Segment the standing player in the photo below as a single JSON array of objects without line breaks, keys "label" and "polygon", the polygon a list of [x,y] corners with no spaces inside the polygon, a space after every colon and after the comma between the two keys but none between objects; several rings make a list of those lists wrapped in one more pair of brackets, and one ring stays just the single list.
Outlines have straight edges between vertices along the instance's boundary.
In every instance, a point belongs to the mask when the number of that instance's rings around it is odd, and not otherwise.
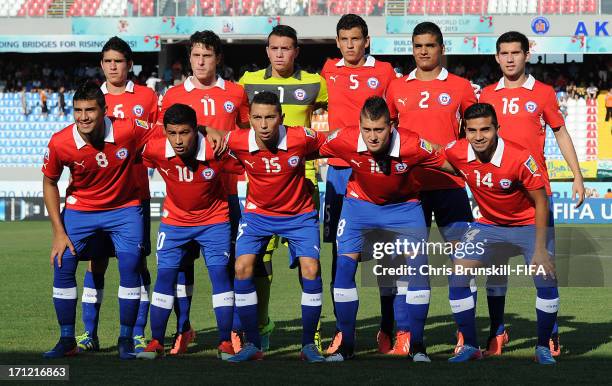
[{"label": "standing player", "polygon": [[[496,60],[499,64],[503,76],[498,82],[483,89],[479,101],[493,105],[499,118],[500,136],[506,139],[525,146],[543,168],[542,173],[549,202],[552,206],[552,193],[546,167],[544,152],[545,133],[546,127],[542,122],[551,127],[563,156],[574,176],[572,195],[578,199],[577,206],[581,205],[585,197],[583,178],[572,141],[566,129],[563,116],[560,112],[556,95],[552,87],[536,80],[532,76],[525,73],[526,62],[530,59],[529,42],[526,36],[521,33],[512,31],[502,34],[496,42]],[[508,337],[504,324],[504,314],[506,287],[497,285],[487,287],[487,297],[490,319],[490,337],[487,347],[486,355],[501,355],[503,345],[507,343]],[[558,330],[556,324],[551,339],[550,346],[554,356],[558,356],[560,352]],[[551,211],[549,227],[554,227],[554,218]]]},{"label": "standing player", "polygon": [[257,297],[253,276],[256,256],[263,252],[271,237],[275,234],[288,239],[291,268],[300,267],[302,286],[302,358],[310,362],[323,362],[324,358],[314,343],[315,334],[322,307],[322,284],[319,266],[319,229],[318,216],[312,197],[312,190],[305,178],[304,160],[319,149],[325,138],[315,131],[301,127],[286,127],[282,125],[282,108],[276,94],[264,91],[254,96],[250,110],[251,129],[231,132],[227,137],[227,146],[243,164],[249,178],[249,189],[244,213],[240,223],[236,244],[236,257],[234,286],[237,310],[248,342],[243,347],[241,351],[228,360],[238,362],[263,358],[257,321]]},{"label": "standing player", "polygon": [[[238,82],[244,86],[250,101],[257,92],[268,91],[277,94],[283,109],[284,117],[283,121],[285,125],[311,127],[311,115],[314,109],[325,106],[327,102],[327,91],[326,84],[320,75],[309,73],[300,69],[295,60],[299,54],[299,49],[296,31],[292,27],[285,25],[279,25],[274,27],[268,38],[266,51],[270,64],[266,69],[253,72],[246,72]],[[259,323],[263,352],[269,349],[269,337],[274,328],[274,323],[269,317],[268,310],[271,284],[273,272],[271,259],[273,251],[278,245],[278,237],[274,236],[270,242],[262,260],[258,260],[254,274],[258,297],[258,311]],[[319,209],[319,192],[314,161],[306,161],[306,177],[312,183],[315,208]],[[319,331],[317,331],[317,347],[321,348]]]},{"label": "standing player", "polygon": [[[189,60],[193,74],[180,85],[170,88],[163,97],[159,120],[162,121],[166,110],[175,103],[187,104],[196,111],[197,125],[213,127],[222,130],[232,130],[237,127],[248,127],[248,101],[246,93],[242,87],[231,82],[223,80],[216,72],[222,58],[222,46],[220,38],[213,31],[199,31],[190,36]],[[190,324],[189,317],[194,278],[193,260],[197,258],[199,253],[196,247],[189,252],[191,259],[185,258],[178,276],[177,287],[177,297],[175,301],[175,311],[177,315],[177,333],[174,346],[169,354],[181,354],[185,352],[188,345],[195,337],[195,333]],[[237,224],[240,217],[240,208],[237,195],[237,176],[229,174],[223,174],[223,183],[228,195],[233,234],[235,235]]]},{"label": "standing player", "polygon": [[[412,132],[402,128],[392,129],[389,111],[384,98],[372,97],[366,100],[361,113],[360,125],[346,127],[331,135],[320,151],[321,156],[341,157],[345,162],[350,163],[353,171],[349,181],[337,231],[338,257],[334,289],[334,295],[338,324],[342,333],[342,342],[336,353],[329,357],[327,361],[342,361],[353,358],[355,327],[358,305],[358,298],[355,276],[363,245],[363,231],[370,229],[397,229],[402,242],[420,243],[428,236],[417,190],[411,180],[411,173],[415,166],[440,168],[445,160],[433,149],[432,145]],[[412,330],[410,350],[410,355],[415,362],[430,362],[423,341],[423,332],[429,306],[430,288],[428,277],[417,274],[410,277],[406,295],[407,318]],[[409,257],[408,264],[419,272],[418,267],[427,264],[427,255],[418,255]]]},{"label": "standing player", "polygon": [[[106,81],[102,84],[101,89],[105,96],[108,115],[117,118],[139,119],[154,124],[157,120],[158,109],[157,105],[158,99],[154,91],[144,86],[135,85],[132,81],[128,81],[128,74],[133,64],[131,48],[125,41],[117,37],[113,37],[106,42],[102,49],[101,65]],[[85,274],[82,301],[82,316],[85,332],[76,339],[80,351],[99,351],[99,342],[97,334],[100,309],[104,290],[104,278],[108,263],[109,256],[113,256],[112,241],[108,235],[98,235],[91,247],[96,255],[102,252],[102,256],[90,260]],[[150,196],[147,169],[138,158],[136,164],[136,180],[139,185],[143,210],[144,230],[144,244],[141,272],[142,289],[138,317],[134,330],[134,343],[136,351],[142,351],[146,346],[144,338],[144,330],[148,319],[150,275],[146,265],[146,258],[150,253],[151,249],[150,236]]]},{"label": "standing player", "polygon": [[[490,104],[480,103],[471,106],[465,112],[466,138],[447,145],[445,153],[447,159],[461,174],[467,183],[480,209],[482,217],[472,224],[462,239],[462,243],[470,243],[477,248],[464,248],[466,254],[453,258],[456,265],[467,267],[486,266],[502,256],[515,255],[514,247],[518,247],[527,264],[535,266],[537,270],[534,279],[537,292],[536,306],[537,320],[537,345],[535,351],[535,360],[541,364],[555,364],[549,345],[549,341],[559,308],[559,295],[554,275],[554,264],[550,256],[554,248],[554,237],[547,237],[549,211],[545,183],[546,178],[535,159],[526,149],[507,139],[498,136],[498,123],[494,108]],[[465,341],[457,354],[449,360],[454,363],[482,358],[476,339],[475,305],[467,277],[458,275],[451,280],[449,297],[454,316]]]},{"label": "standing player", "polygon": [[[56,358],[75,354],[77,349],[74,330],[77,298],[76,278],[77,256],[83,252],[88,239],[100,231],[108,233],[112,239],[118,260],[120,278],[119,297],[121,327],[118,345],[120,359],[134,359],[133,330],[137,317],[141,294],[140,266],[143,238],[143,217],[138,185],[134,183],[137,171],[134,166],[136,155],[153,131],[145,121],[128,119],[112,119],[105,117],[106,107],[104,95],[97,85],[86,82],[76,90],[74,97],[74,113],[75,123],[53,135],[49,143],[42,170],[44,199],[51,221],[54,235],[50,261],[54,268],[53,293],[54,304],[61,332],[61,338],[55,347],[43,355],[48,358]],[[57,183],[65,166],[71,171],[71,181],[66,192],[66,205],[64,213],[60,215],[60,201]]]},{"label": "standing player", "polygon": [[[342,59],[331,59],[326,62],[321,73],[327,84],[329,96],[328,109],[328,123],[331,131],[348,126],[355,126],[359,124],[360,111],[366,99],[371,96],[383,96],[391,80],[395,79],[395,72],[389,63],[376,60],[373,56],[367,55],[366,51],[370,44],[367,24],[362,18],[354,14],[348,14],[341,17],[336,26],[336,44],[342,55]],[[350,165],[339,158],[329,158],[328,163],[324,212],[324,242],[332,243],[332,282],[329,287],[333,295],[337,256],[336,233],[347,183],[351,173]],[[391,338],[393,334],[393,294],[387,289],[381,289],[388,292],[381,292],[381,326],[377,338],[379,352],[386,353],[392,350]],[[327,351],[328,355],[334,353],[340,345],[342,337],[338,328]]]},{"label": "standing player", "polygon": [[[411,129],[428,141],[438,144],[445,144],[458,139],[460,119],[466,108],[477,101],[470,81],[449,73],[441,64],[444,51],[443,37],[439,27],[431,22],[423,22],[414,27],[412,38],[412,47],[416,68],[406,76],[392,81],[385,96],[391,112],[391,117],[399,122],[400,127]],[[421,199],[427,227],[431,227],[432,213],[445,241],[458,241],[463,233],[468,222],[472,221],[470,205],[463,181],[458,177],[435,170],[417,168],[414,172],[414,179],[421,187]],[[408,326],[397,327],[401,329]],[[410,333],[406,331],[408,338]]]},{"label": "standing player", "polygon": [[164,116],[164,136],[148,142],[142,156],[146,165],[157,169],[166,183],[167,189],[157,243],[158,272],[151,307],[151,318],[152,340],[144,351],[138,354],[139,358],[152,359],[164,355],[164,340],[167,323],[174,304],[174,294],[181,260],[188,255],[190,242],[197,242],[202,251],[212,285],[212,302],[219,332],[218,355],[224,359],[235,354],[230,341],[233,317],[234,293],[228,269],[231,236],[227,198],[221,180],[222,170],[244,173],[243,169],[239,162],[227,155],[220,159],[216,159],[213,150],[197,129],[197,120],[195,111],[187,105],[175,104],[166,110]]}]

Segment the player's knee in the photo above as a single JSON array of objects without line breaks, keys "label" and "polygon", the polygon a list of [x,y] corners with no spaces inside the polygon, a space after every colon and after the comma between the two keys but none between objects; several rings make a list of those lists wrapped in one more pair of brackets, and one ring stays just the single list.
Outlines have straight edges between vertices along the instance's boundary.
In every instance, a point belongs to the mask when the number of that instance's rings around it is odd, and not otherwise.
[{"label": "player's knee", "polygon": [[246,259],[242,258],[237,258],[234,266],[235,268],[235,277],[240,280],[246,279],[252,276],[253,272],[253,264]]},{"label": "player's knee", "polygon": [[302,277],[303,277],[309,280],[313,280],[318,276],[319,272],[319,267],[318,260],[313,258],[305,257],[300,257],[300,266]]}]

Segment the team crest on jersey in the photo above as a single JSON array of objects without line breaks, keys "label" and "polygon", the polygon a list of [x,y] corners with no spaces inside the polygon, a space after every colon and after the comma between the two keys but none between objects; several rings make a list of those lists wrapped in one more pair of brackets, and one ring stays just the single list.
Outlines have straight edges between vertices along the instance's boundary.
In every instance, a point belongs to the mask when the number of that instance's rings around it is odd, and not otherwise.
[{"label": "team crest on jersey", "polygon": [[369,88],[374,89],[378,88],[379,84],[380,84],[379,80],[375,77],[370,77],[367,82]]},{"label": "team crest on jersey", "polygon": [[215,176],[215,172],[212,168],[208,168],[204,170],[203,170],[201,174],[202,174],[203,178],[207,180],[211,180]]},{"label": "team crest on jersey", "polygon": [[397,163],[395,166],[395,168],[398,173],[402,173],[406,171],[408,168],[406,164],[404,163]]},{"label": "team crest on jersey", "polygon": [[511,187],[512,183],[512,181],[508,179],[501,179],[500,181],[500,185],[502,188],[503,189],[509,189]]},{"label": "team crest on jersey", "polygon": [[297,100],[302,101],[306,99],[306,91],[303,89],[299,88],[294,91],[294,95]]},{"label": "team crest on jersey", "polygon": [[449,94],[447,93],[442,93],[438,96],[438,100],[440,104],[445,106],[450,104],[451,100],[451,98]]},{"label": "team crest on jersey", "polygon": [[143,106],[142,106],[138,104],[133,107],[133,112],[135,116],[140,117],[144,114],[144,110]]},{"label": "team crest on jersey", "polygon": [[66,200],[67,203],[72,205],[76,203],[77,201],[77,199],[73,196],[71,195],[67,197]]},{"label": "team crest on jersey", "polygon": [[536,162],[532,156],[530,156],[525,162],[524,164],[531,173],[534,174],[538,171],[538,167]]},{"label": "team crest on jersey", "polygon": [[526,111],[530,113],[534,113],[535,112],[537,108],[537,104],[536,103],[532,101],[528,101],[525,105],[525,107]]},{"label": "team crest on jersey", "polygon": [[445,148],[446,150],[450,149],[455,145],[457,141],[455,140],[447,144]]},{"label": "team crest on jersey", "polygon": [[431,153],[433,152],[433,148],[431,144],[427,141],[423,139],[421,139],[420,142],[420,147],[424,150],[429,153]]},{"label": "team crest on jersey", "polygon": [[308,137],[312,138],[316,138],[316,134],[313,129],[308,128],[304,128],[305,134]]},{"label": "team crest on jersey", "polygon": [[135,119],[135,121],[136,125],[142,128],[147,129],[149,128],[147,121],[142,120],[138,119]]},{"label": "team crest on jersey", "polygon": [[231,113],[235,110],[235,106],[233,102],[229,101],[226,101],[224,104],[224,108],[227,113]]},{"label": "team crest on jersey", "polygon": [[166,218],[167,216],[168,218],[169,214],[168,210],[164,209],[162,213],[162,217]]},{"label": "team crest on jersey", "polygon": [[298,166],[300,162],[300,157],[298,156],[293,156],[289,158],[288,161],[289,166],[294,168]]},{"label": "team crest on jersey", "polygon": [[119,148],[121,149],[117,150],[116,155],[117,159],[122,160],[126,159],[128,156],[128,150],[125,148]]}]

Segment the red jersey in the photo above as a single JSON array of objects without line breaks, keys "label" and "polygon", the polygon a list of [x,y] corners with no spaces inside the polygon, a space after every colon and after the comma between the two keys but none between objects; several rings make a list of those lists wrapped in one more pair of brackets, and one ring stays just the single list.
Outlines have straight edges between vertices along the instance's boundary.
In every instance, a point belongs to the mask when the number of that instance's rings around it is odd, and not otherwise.
[{"label": "red jersey", "polygon": [[[128,81],[125,90],[122,94],[113,95],[108,92],[106,82],[102,84],[101,89],[104,93],[107,106],[107,114],[115,118],[119,118],[138,119],[146,121],[152,124],[156,124],[158,113],[158,98],[156,93],[151,89],[145,86],[135,85],[132,81]],[[136,176],[141,188],[141,199],[146,200],[150,199],[149,181],[146,167],[143,166],[141,160],[137,159],[136,165],[137,171]]]},{"label": "red jersey", "polygon": [[552,87],[536,80],[530,74],[525,82],[521,87],[509,89],[505,87],[503,77],[498,83],[485,87],[481,93],[480,103],[489,103],[495,107],[499,125],[499,135],[508,140],[525,146],[535,158],[538,163],[543,168],[542,172],[548,196],[552,194],[544,156],[545,132],[546,128],[544,122],[552,128],[557,129],[565,124],[563,116],[560,111],[556,95]]},{"label": "red jersey", "polygon": [[294,127],[287,127],[280,125],[277,151],[260,150],[256,141],[256,134],[254,130],[238,130],[227,134],[227,146],[243,164],[249,179],[249,184],[245,211],[272,216],[292,216],[310,212],[315,210],[312,194],[311,185],[306,183],[304,162],[308,155],[316,152],[325,141],[325,137],[314,130],[298,126]]},{"label": "red jersey", "polygon": [[144,164],[152,168],[156,168],[166,183],[166,197],[164,201],[161,221],[166,224],[178,226],[197,226],[215,224],[229,221],[229,216],[227,198],[220,179],[221,172],[238,173],[244,172],[242,166],[237,160],[226,153],[219,159],[215,159],[214,153],[208,142],[202,134],[198,133],[198,147],[196,155],[197,167],[193,169],[194,165],[186,165],[182,159],[177,156],[168,140],[164,138],[156,138],[148,142],[143,152]]},{"label": "red jersey", "polygon": [[[416,78],[416,69],[406,76],[392,82],[387,91],[386,97],[392,119],[399,118],[399,126],[415,131],[418,135],[435,144],[443,145],[458,139],[460,120],[463,113],[469,106],[477,102],[473,88],[468,80],[450,73],[443,67],[437,78],[431,81],[421,81]],[[437,170],[425,170],[418,168],[413,175],[422,187],[422,190],[431,190],[461,188],[465,185],[461,179]]]},{"label": "red jersey", "polygon": [[[247,94],[242,86],[218,77],[214,87],[207,89],[199,89],[195,87],[190,76],[180,85],[175,86],[169,89],[162,99],[159,121],[163,122],[165,111],[174,104],[179,103],[188,105],[196,111],[198,125],[209,126],[215,129],[230,131],[236,129],[236,122],[248,122],[249,110],[249,104]],[[224,178],[224,184],[229,195],[237,195],[237,179],[235,175],[229,175]]]},{"label": "red jersey", "polygon": [[544,188],[544,180],[535,158],[524,148],[510,141],[505,141],[499,136],[496,150],[489,163],[482,163],[478,160],[469,142],[465,139],[450,143],[444,151],[446,159],[461,173],[463,178],[467,183],[479,207],[481,216],[477,221],[489,224],[518,226],[523,225],[535,224],[535,205],[526,191]]},{"label": "red jersey", "polygon": [[368,151],[358,126],[352,126],[340,130],[330,136],[320,150],[320,155],[339,157],[351,165],[353,171],[348,183],[346,196],[370,202],[379,205],[418,200],[418,187],[414,185],[411,173],[415,166],[430,167],[442,166],[444,159],[439,152],[434,151],[430,143],[419,137],[413,132],[401,127],[392,131],[390,147],[386,155],[382,156],[374,156]]},{"label": "red jersey", "polygon": [[[378,61],[372,56],[367,56],[363,66],[355,68],[345,66],[344,59],[328,59],[324,65],[320,75],[326,80],[328,91],[328,121],[330,130],[359,125],[360,112],[366,99],[372,96],[378,96],[383,97],[390,82],[396,78],[396,73],[388,62]],[[329,159],[328,164],[336,166],[351,166],[339,159]]]},{"label": "red jersey", "polygon": [[74,123],[53,135],[44,156],[42,171],[44,175],[53,180],[59,179],[65,165],[71,171],[71,180],[66,192],[66,208],[87,211],[97,211],[121,208],[140,204],[139,186],[135,183],[137,170],[134,165],[137,154],[154,132],[145,121],[129,119],[116,119],[104,117],[105,128],[104,141],[102,148],[95,148],[84,141],[80,135]]}]

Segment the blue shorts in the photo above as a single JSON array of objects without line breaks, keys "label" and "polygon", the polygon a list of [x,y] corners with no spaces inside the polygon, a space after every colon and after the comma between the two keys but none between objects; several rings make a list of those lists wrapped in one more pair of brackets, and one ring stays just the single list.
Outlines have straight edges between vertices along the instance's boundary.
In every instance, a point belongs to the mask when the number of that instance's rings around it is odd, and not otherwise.
[{"label": "blue shorts", "polygon": [[[508,226],[492,225],[475,222],[470,224],[461,241],[463,251],[456,250],[453,259],[463,259],[476,260],[481,262],[485,265],[494,264],[505,264],[508,258],[521,254],[523,255],[527,264],[529,264],[533,256],[535,249],[535,240],[536,230],[534,225],[516,226]],[[554,257],[554,246],[555,242],[554,233],[554,228],[549,227],[547,234],[547,243],[546,247],[549,254]],[[466,249],[471,245],[470,250]]]},{"label": "blue shorts", "polygon": [[231,235],[229,222],[199,226],[177,226],[161,223],[158,234],[157,243],[157,262],[158,268],[179,268],[184,257],[188,256],[193,259],[199,257],[197,248],[194,253],[192,245],[195,243],[199,244],[206,266],[226,266],[229,260],[231,247],[230,240]]},{"label": "blue shorts", "polygon": [[[112,241],[109,235],[105,232],[99,231],[95,236],[91,237],[82,255],[81,259],[86,260],[116,256],[116,252]],[[150,216],[151,212],[150,207],[150,200],[142,200],[141,204],[143,212],[143,247],[142,256],[148,256],[151,252],[151,239],[150,235],[151,231],[151,225]]]},{"label": "blue shorts", "polygon": [[396,232],[396,238],[410,242],[421,242],[427,238],[427,230],[420,202],[416,201],[384,205],[378,205],[362,200],[351,198],[345,198],[337,231],[338,254],[362,253],[363,247],[363,233],[372,230],[388,230]]},{"label": "blue shorts", "polygon": [[291,269],[299,265],[299,257],[308,257],[319,259],[320,245],[320,236],[318,216],[317,211],[307,213],[293,216],[269,216],[246,212],[241,218],[236,241],[236,257],[247,254],[259,254],[264,252],[272,236],[277,235],[288,240],[289,247],[289,264]]},{"label": "blue shorts", "polygon": [[472,213],[468,196],[466,190],[462,188],[446,189],[426,191],[421,191],[420,195],[422,203],[422,207],[427,227],[430,228],[433,214],[437,225],[445,241],[451,241],[460,240],[462,235],[466,232],[468,224],[473,221]]},{"label": "blue shorts", "polygon": [[63,215],[63,220],[65,231],[73,244],[80,258],[84,256],[84,252],[89,252],[94,256],[102,256],[99,252],[90,248],[86,248],[91,240],[96,236],[102,232],[109,237],[114,250],[119,253],[122,252],[141,255],[143,248],[143,234],[144,230],[143,221],[143,211],[140,205],[123,208],[103,211],[81,211],[69,209],[65,209]]},{"label": "blue shorts", "polygon": [[336,239],[336,232],[340,215],[342,210],[343,200],[346,193],[347,185],[353,170],[349,167],[337,167],[330,165],[327,172],[324,208],[324,224],[323,241],[326,242],[334,243]]}]

